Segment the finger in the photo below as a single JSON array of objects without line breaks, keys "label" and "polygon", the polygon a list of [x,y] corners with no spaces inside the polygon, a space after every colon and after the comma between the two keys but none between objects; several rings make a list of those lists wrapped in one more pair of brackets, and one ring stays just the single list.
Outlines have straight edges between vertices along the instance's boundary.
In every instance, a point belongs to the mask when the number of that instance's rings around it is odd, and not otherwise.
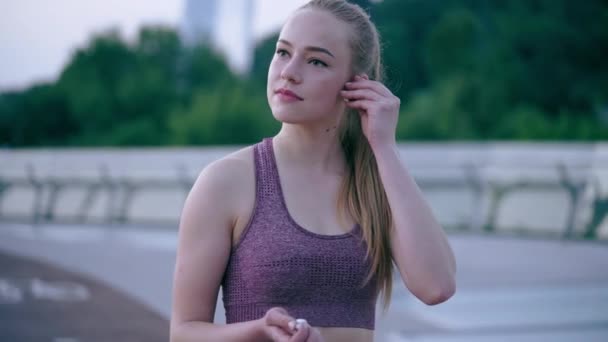
[{"label": "finger", "polygon": [[368,89],[360,89],[356,90],[343,90],[341,91],[341,95],[346,99],[351,100],[349,101],[363,99],[371,100],[375,100],[377,101],[382,99],[380,95],[373,91]]},{"label": "finger", "polygon": [[364,79],[359,78],[354,81],[356,82],[349,82],[345,85],[348,90],[359,89],[370,89],[374,91],[380,95],[388,97],[393,96],[392,92],[381,83],[376,81]]},{"label": "finger", "polygon": [[351,108],[361,110],[368,112],[367,111],[372,108],[374,101],[366,100],[355,100],[357,101],[352,101],[346,102],[346,105]]},{"label": "finger", "polygon": [[291,336],[282,329],[278,327],[271,326],[270,328],[269,326],[269,334],[273,342],[289,342],[291,337]]},{"label": "finger", "polygon": [[318,329],[312,328],[311,329],[307,342],[323,342],[324,340]]},{"label": "finger", "polygon": [[281,328],[287,332],[293,332],[293,330],[290,326],[290,322],[294,322],[296,320],[289,315],[285,309],[281,308],[272,308],[267,312],[266,321],[267,325],[277,326]]},{"label": "finger", "polygon": [[311,328],[309,324],[305,321],[303,323],[298,326],[298,328],[297,332],[293,335],[289,341],[292,342],[306,342],[308,339],[310,334]]},{"label": "finger", "polygon": [[368,80],[369,80],[369,78],[367,74],[363,73],[364,74],[358,74],[354,76],[354,79],[359,80],[363,79]]},{"label": "finger", "polygon": [[364,89],[370,89],[382,96],[386,96],[388,97],[393,96],[392,92],[381,83],[380,82],[364,79],[360,77],[355,77],[355,82],[347,82],[345,85],[347,90]]}]

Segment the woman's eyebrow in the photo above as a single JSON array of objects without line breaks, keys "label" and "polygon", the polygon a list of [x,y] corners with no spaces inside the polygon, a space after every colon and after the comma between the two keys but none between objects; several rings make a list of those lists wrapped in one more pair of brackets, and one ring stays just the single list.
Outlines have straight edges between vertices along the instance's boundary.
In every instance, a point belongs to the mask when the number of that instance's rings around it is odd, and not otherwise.
[{"label": "woman's eyebrow", "polygon": [[[311,51],[324,53],[334,58],[336,57],[328,50],[324,48],[316,46],[308,46],[304,48],[306,49],[304,50]],[[282,43],[291,47],[294,46],[288,41],[283,39],[279,39],[278,42]]]}]

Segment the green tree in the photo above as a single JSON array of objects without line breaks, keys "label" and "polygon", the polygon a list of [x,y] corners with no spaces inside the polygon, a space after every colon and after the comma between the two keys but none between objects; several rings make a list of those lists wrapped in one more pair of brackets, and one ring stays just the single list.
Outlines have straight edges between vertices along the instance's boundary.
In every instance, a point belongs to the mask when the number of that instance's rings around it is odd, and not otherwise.
[{"label": "green tree", "polygon": [[372,18],[376,23],[382,38],[384,62],[385,66],[386,82],[389,88],[399,97],[406,100],[413,91],[430,85],[430,77],[426,71],[423,52],[421,48],[426,38],[427,33],[440,15],[445,4],[443,0],[385,0],[373,7]]},{"label": "green tree", "polygon": [[62,145],[66,143],[65,138],[78,130],[78,124],[70,112],[65,96],[53,85],[36,85],[21,93],[8,93],[0,96],[0,135],[1,139],[0,144],[12,146],[25,146]]},{"label": "green tree", "polygon": [[279,37],[279,33],[274,33],[259,42],[256,46],[253,57],[250,79],[254,82],[265,85],[267,84],[268,69],[275,52],[277,42]]},{"label": "green tree", "polygon": [[186,105],[192,101],[193,94],[203,88],[209,89],[223,84],[236,82],[223,60],[208,48],[204,46],[189,48],[183,47],[175,31],[162,27],[144,27],[139,33],[138,38],[133,46],[126,43],[117,32],[111,31],[93,38],[90,44],[76,54],[61,76],[58,84],[65,92],[71,108],[82,127],[80,134],[72,139],[72,143],[91,145],[161,145],[170,141],[168,123],[168,116],[177,106]]},{"label": "green tree", "polygon": [[185,50],[184,50],[179,63],[180,77],[178,84],[186,99],[190,101],[200,89],[213,89],[228,83],[236,83],[240,81],[231,73],[225,60],[218,54],[209,47],[205,45],[199,45]]},{"label": "green tree", "polygon": [[369,12],[372,5],[371,1],[369,0],[349,0],[347,1],[357,5],[358,5],[365,10]]},{"label": "green tree", "polygon": [[[517,134],[510,116],[515,115],[525,125],[524,113],[529,113],[531,120],[539,116],[546,116],[538,125],[545,124],[548,129],[556,129],[556,122],[581,123],[581,127],[587,127],[590,121],[605,129],[607,119],[601,116],[607,106],[608,63],[602,62],[600,56],[608,54],[608,26],[603,24],[608,18],[608,6],[604,1],[592,0],[582,5],[568,0],[491,2],[474,0],[416,1],[386,0],[374,7],[375,18],[384,36],[388,80],[393,89],[405,102],[406,121],[425,122],[424,127],[444,127],[443,123],[432,121],[458,117],[474,130],[470,135],[453,128],[453,138],[472,136],[476,139],[507,138],[534,138],[533,134]],[[422,103],[445,108],[441,104],[450,103],[453,113],[440,115],[414,114],[413,107],[420,108]],[[587,134],[588,129],[561,131],[566,136],[579,131],[581,139],[603,136],[604,129],[594,130],[594,134]],[[461,84],[460,95],[455,97],[450,85],[455,82]],[[413,131],[401,128],[402,137],[409,136]],[[538,129],[540,140],[549,137]],[[445,136],[435,132],[428,137]],[[423,96],[420,101],[409,96]]]},{"label": "green tree", "polygon": [[468,10],[463,8],[445,12],[434,26],[430,30],[426,36],[427,37],[422,48],[424,53],[424,60],[429,76],[435,79],[439,79],[449,77],[455,73],[469,73],[473,72],[479,58],[479,53],[478,48],[480,45],[479,39],[481,27],[475,14]]},{"label": "green tree", "polygon": [[[587,0],[583,4],[567,0],[517,0],[496,2],[480,0],[386,0],[376,2],[354,1],[367,9],[382,34],[387,85],[403,102],[398,130],[399,139],[606,139],[608,135],[608,64],[604,61],[608,51],[608,6],[605,0]],[[270,134],[278,127],[266,107],[265,92],[268,66],[273,56],[278,33],[257,43],[251,75],[243,78],[232,75],[222,56],[206,46],[184,47],[174,29],[163,27],[144,27],[133,43],[126,42],[115,29],[93,36],[87,45],[77,50],[55,83],[38,85],[24,91],[0,94],[0,144],[15,146],[39,146],[49,144],[134,145],[246,143]]]},{"label": "green tree", "polygon": [[71,111],[80,125],[81,133],[90,134],[111,129],[115,123],[124,120],[125,114],[121,108],[117,92],[120,83],[132,73],[137,67],[137,57],[122,40],[117,31],[110,31],[94,38],[87,47],[76,52],[72,59],[62,73],[58,82],[58,87],[65,93]]},{"label": "green tree", "polygon": [[173,138],[172,143],[179,145],[229,144],[242,144],[258,142],[262,137],[273,135],[278,128],[278,124],[270,112],[265,97],[252,95],[251,89],[242,86],[227,88],[219,88],[209,92],[198,92],[191,106],[173,111],[170,121],[171,134]]}]

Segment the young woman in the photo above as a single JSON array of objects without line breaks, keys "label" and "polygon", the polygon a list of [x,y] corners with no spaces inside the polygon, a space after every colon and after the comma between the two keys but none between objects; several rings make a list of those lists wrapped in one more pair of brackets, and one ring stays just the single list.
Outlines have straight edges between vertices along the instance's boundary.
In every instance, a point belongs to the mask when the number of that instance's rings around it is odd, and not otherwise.
[{"label": "young woman", "polygon": [[[400,101],[381,82],[380,46],[377,31],[362,8],[340,0],[313,0],[296,11],[283,26],[269,70],[267,89],[268,101],[274,117],[283,124],[276,136],[236,152],[207,166],[199,176],[185,204],[180,224],[179,241],[174,279],[174,294],[171,334],[171,341],[373,341],[375,300],[381,292],[386,306],[390,299],[394,262],[407,288],[424,303],[431,305],[446,301],[455,291],[455,260],[445,236],[416,184],[399,158],[395,137]],[[222,286],[227,325],[212,324],[219,287]]]}]

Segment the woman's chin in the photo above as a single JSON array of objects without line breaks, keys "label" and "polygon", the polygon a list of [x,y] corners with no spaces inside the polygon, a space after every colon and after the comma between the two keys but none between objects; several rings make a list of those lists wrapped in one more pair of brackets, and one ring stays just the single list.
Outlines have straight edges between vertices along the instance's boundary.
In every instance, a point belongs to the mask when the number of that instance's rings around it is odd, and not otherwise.
[{"label": "woman's chin", "polygon": [[307,122],[311,120],[311,118],[304,114],[292,112],[280,111],[274,111],[273,114],[274,118],[278,121],[283,123],[294,124],[304,123]]}]

